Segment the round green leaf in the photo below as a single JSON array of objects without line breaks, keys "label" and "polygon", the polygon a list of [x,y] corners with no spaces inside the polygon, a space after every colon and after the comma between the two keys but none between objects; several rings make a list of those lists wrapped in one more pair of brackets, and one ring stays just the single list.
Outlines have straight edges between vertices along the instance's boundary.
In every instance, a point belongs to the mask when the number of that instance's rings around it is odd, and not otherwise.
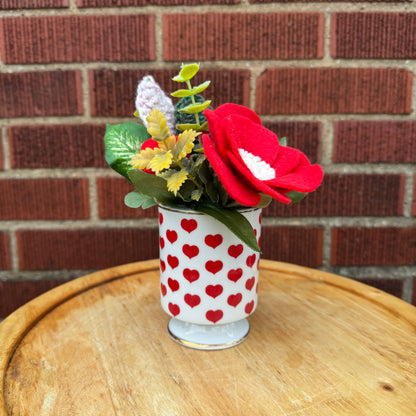
[{"label": "round green leaf", "polygon": [[208,100],[200,104],[192,104],[179,110],[180,113],[193,114],[201,112],[207,108],[211,104],[211,100]]},{"label": "round green leaf", "polygon": [[191,63],[193,64],[188,64],[181,66],[181,70],[179,74],[180,77],[186,81],[190,80],[191,79],[195,76],[199,69],[199,65],[196,63]]}]

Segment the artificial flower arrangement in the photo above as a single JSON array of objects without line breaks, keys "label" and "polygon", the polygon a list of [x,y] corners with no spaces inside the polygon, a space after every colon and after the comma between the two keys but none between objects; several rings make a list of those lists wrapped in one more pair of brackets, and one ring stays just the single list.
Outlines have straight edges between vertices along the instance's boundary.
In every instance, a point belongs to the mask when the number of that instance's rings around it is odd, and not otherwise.
[{"label": "artificial flower arrangement", "polygon": [[105,156],[109,166],[129,180],[136,189],[125,196],[125,204],[132,208],[147,208],[159,204],[181,208],[185,207],[213,217],[225,225],[246,244],[255,251],[260,251],[254,231],[249,223],[238,210],[249,207],[264,208],[274,199],[286,204],[297,202],[320,185],[323,178],[322,168],[316,164],[312,165],[302,151],[286,146],[286,139],[278,139],[274,133],[264,127],[258,115],[244,106],[228,103],[212,109],[210,100],[205,100],[201,94],[210,86],[210,80],[193,87],[191,81],[199,70],[199,64],[182,64],[178,75],[172,80],[185,84],[187,88],[175,91],[170,95],[180,99],[176,107],[151,76],[145,76],[138,85],[135,115],[144,123],[128,122],[117,125],[107,125],[105,137]]}]

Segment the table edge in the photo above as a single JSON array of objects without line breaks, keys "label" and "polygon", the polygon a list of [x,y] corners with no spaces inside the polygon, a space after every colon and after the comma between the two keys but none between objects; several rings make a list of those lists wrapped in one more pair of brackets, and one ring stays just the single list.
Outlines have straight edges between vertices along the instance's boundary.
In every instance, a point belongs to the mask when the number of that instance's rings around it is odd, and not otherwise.
[{"label": "table edge", "polygon": [[[4,392],[8,365],[17,347],[26,334],[48,313],[59,305],[85,291],[108,282],[143,272],[159,270],[159,259],[153,259],[113,267],[85,275],[63,284],[37,297],[16,310],[0,323],[0,340],[7,340],[1,345],[0,354],[0,416],[8,416],[5,403]],[[416,328],[416,307],[392,295],[357,281],[327,272],[287,263],[260,259],[260,269],[283,273],[331,285],[359,296],[377,304],[397,316],[405,320]]]}]

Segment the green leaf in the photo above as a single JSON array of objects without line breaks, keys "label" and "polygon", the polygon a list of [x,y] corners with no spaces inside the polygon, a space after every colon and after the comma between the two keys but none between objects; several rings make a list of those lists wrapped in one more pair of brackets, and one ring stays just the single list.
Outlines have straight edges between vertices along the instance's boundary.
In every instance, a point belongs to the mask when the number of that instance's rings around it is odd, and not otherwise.
[{"label": "green leaf", "polygon": [[273,199],[272,197],[266,194],[264,194],[260,193],[261,199],[259,203],[259,204],[256,205],[256,208],[265,208],[270,204]]},{"label": "green leaf", "polygon": [[195,210],[210,216],[216,219],[222,223],[250,248],[257,252],[261,252],[253,229],[249,222],[239,211],[222,208],[210,202],[201,202]]},{"label": "green leaf", "polygon": [[205,123],[201,125],[195,124],[176,124],[176,129],[179,130],[183,131],[191,129],[193,130],[200,131],[207,131],[208,127],[208,122],[205,122]]},{"label": "green leaf", "polygon": [[285,137],[281,138],[279,140],[279,145],[286,147],[287,145],[287,138]]},{"label": "green leaf", "polygon": [[191,96],[198,94],[202,92],[210,85],[211,81],[205,81],[205,82],[197,86],[190,89],[180,89],[173,92],[170,94],[174,97],[181,98]]},{"label": "green leaf", "polygon": [[178,75],[173,78],[174,81],[180,82],[184,82],[188,81],[194,77],[198,71],[200,66],[196,63],[191,63],[193,64],[183,64],[181,65],[181,69]]},{"label": "green leaf", "polygon": [[192,88],[192,95],[198,94],[202,92],[210,85],[211,81],[208,80],[199,85]]},{"label": "green leaf", "polygon": [[285,194],[285,195],[290,198],[292,203],[295,203],[300,201],[307,196],[307,193],[303,193],[295,191],[292,191]]},{"label": "green leaf", "polygon": [[155,175],[145,173],[139,170],[133,170],[128,172],[129,177],[132,183],[141,194],[153,199],[159,203],[170,205],[170,204],[174,204],[177,200],[172,193],[168,191],[166,181],[162,178]]},{"label": "green leaf", "polygon": [[184,89],[180,89],[173,92],[170,94],[174,97],[180,98],[187,97],[193,95],[191,92],[191,90]]},{"label": "green leaf", "polygon": [[136,190],[129,193],[125,196],[124,201],[127,206],[131,208],[139,208],[146,209],[157,204],[155,200],[142,194]]},{"label": "green leaf", "polygon": [[180,109],[179,110],[180,113],[191,114],[193,114],[201,112],[207,108],[211,103],[211,100],[208,100],[200,104],[192,104]]},{"label": "green leaf", "polygon": [[138,153],[143,142],[150,138],[150,137],[144,125],[132,122],[124,122],[126,123],[115,125],[107,125],[104,138],[105,148],[105,158],[110,167],[123,176],[130,180],[127,172],[133,168],[128,163],[135,154]]}]

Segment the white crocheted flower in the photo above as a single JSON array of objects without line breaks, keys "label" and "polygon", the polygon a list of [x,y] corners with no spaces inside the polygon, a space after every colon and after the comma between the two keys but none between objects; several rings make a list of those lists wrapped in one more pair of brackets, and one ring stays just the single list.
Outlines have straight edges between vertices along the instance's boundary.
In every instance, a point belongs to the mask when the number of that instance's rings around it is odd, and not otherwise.
[{"label": "white crocheted flower", "polygon": [[138,114],[144,125],[148,128],[148,124],[146,118],[152,110],[154,108],[163,113],[166,119],[169,130],[171,134],[175,134],[176,132],[174,112],[174,107],[172,101],[164,92],[151,75],[146,75],[139,83],[137,89],[137,94],[135,103]]}]

